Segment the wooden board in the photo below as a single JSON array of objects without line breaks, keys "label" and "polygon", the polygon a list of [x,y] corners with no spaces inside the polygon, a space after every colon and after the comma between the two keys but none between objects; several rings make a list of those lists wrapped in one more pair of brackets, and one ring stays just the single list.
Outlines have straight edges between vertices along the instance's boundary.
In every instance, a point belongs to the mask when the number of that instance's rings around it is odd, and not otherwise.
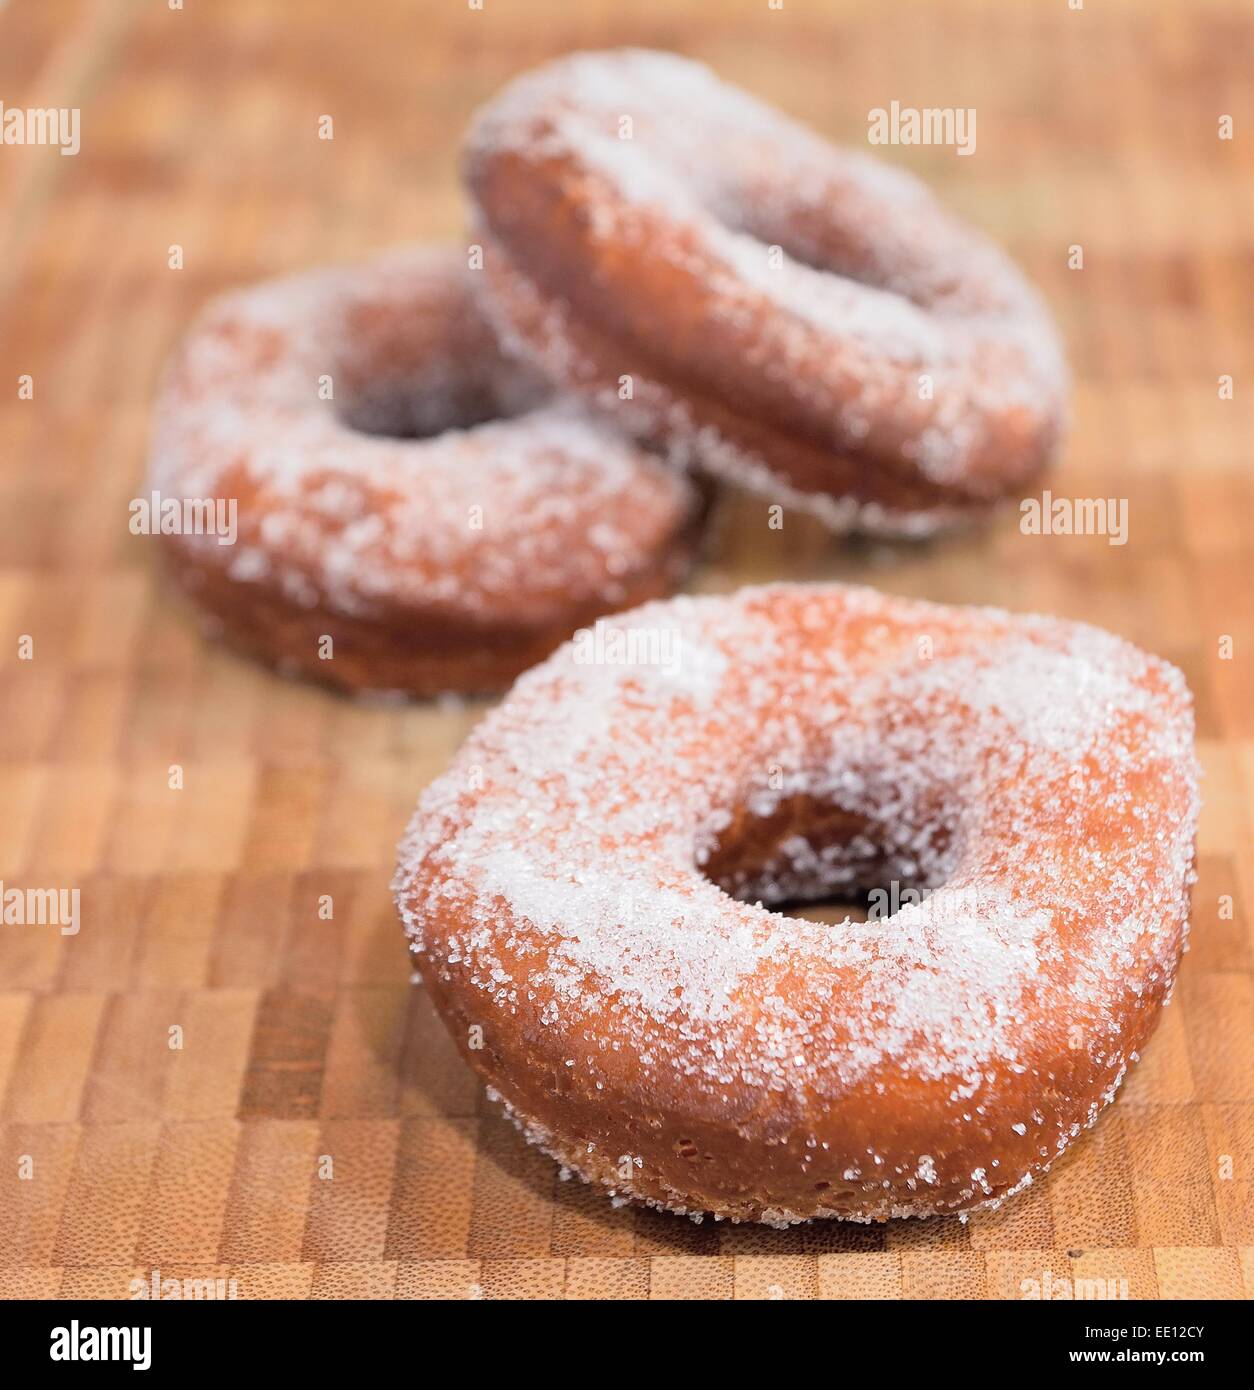
[{"label": "wooden board", "polygon": [[[0,11],[0,89],[6,104],[80,108],[82,153],[0,144],[0,503],[0,877],[6,885],[79,887],[81,932],[0,925],[0,1294],[125,1295],[132,1277],[232,1278],[243,1297],[1020,1297],[1025,1279],[1126,1278],[1132,1293],[1239,1297],[1254,1290],[1254,982],[1251,977],[1254,573],[1250,323],[1254,320],[1254,105],[1247,70],[1254,11],[1236,3],[956,0],[944,4],[586,3],[528,0],[415,4],[189,0],[184,10],[122,0],[18,0]],[[408,976],[387,887],[395,840],[418,790],[442,768],[483,707],[365,708],[272,676],[203,641],[155,570],[150,540],[127,533],[127,503],[141,485],[149,408],[160,363],[195,308],[214,290],[407,240],[462,237],[455,148],[468,113],[510,74],[562,50],[628,42],[686,51],[842,141],[864,142],[868,110],[891,103],[977,108],[977,154],[930,146],[885,150],[1011,248],[1057,309],[1076,372],[1075,427],[1054,492],[1128,499],[1129,539],[1022,536],[1012,518],[975,538],[917,547],[841,543],[798,515],[771,532],[762,501],[735,499],[695,587],[712,592],[771,577],[865,580],[893,592],[1046,611],[1102,624],[1182,665],[1196,694],[1206,782],[1193,941],[1174,1004],[1116,1107],[1049,1180],[995,1216],[879,1227],[732,1228],[613,1208],[526,1147],[491,1111]],[[1235,140],[1217,138],[1221,115],[1235,118]],[[333,116],[334,140],[318,140],[319,116]]]}]

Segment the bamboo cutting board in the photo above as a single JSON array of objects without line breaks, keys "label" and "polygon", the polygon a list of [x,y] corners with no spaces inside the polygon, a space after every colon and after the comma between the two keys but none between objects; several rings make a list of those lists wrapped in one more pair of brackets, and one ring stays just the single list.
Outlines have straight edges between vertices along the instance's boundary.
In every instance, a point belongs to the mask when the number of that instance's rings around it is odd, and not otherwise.
[{"label": "bamboo cutting board", "polygon": [[[1254,112],[1244,58],[1254,41],[1249,4],[956,0],[943,4],[589,2],[342,5],[338,2],[18,0],[0,10],[0,91],[7,105],[79,108],[82,152],[0,145],[0,422],[4,533],[0,590],[0,881],[81,890],[81,932],[0,925],[0,1293],[124,1297],[133,1278],[231,1279],[240,1297],[1020,1297],[1026,1280],[1125,1279],[1132,1294],[1234,1298],[1254,1291],[1254,983],[1251,978],[1254,572],[1250,322],[1254,321]],[[768,578],[864,580],[896,593],[1048,611],[1111,628],[1183,667],[1195,693],[1206,782],[1192,948],[1157,1036],[1114,1108],[1048,1180],[995,1215],[867,1228],[832,1223],[779,1233],[615,1208],[527,1148],[485,1102],[408,973],[387,889],[394,843],[413,801],[487,706],[369,708],[276,678],[203,641],[125,521],[142,477],[147,420],[159,364],[197,305],[218,289],[407,240],[462,238],[454,152],[468,113],[510,74],[562,50],[627,42],[677,48],[843,141],[864,142],[869,110],[892,102],[977,109],[977,153],[918,147],[883,150],[1005,243],[1042,287],[1061,320],[1076,374],[1075,425],[1055,494],[1128,499],[1129,538],[1022,536],[1012,518],[972,538],[919,547],[842,543],[798,515],[770,531],[763,502],[732,498],[695,588],[713,592]]]}]

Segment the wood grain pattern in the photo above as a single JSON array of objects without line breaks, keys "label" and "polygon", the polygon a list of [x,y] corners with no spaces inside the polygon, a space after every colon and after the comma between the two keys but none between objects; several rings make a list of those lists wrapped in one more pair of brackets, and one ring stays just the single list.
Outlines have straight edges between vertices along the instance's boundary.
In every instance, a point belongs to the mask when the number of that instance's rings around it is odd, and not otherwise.
[{"label": "wood grain pattern", "polygon": [[[80,107],[82,153],[0,144],[0,509],[0,877],[6,885],[81,889],[82,932],[0,925],[0,1294],[125,1297],[130,1278],[232,1279],[245,1298],[1017,1298],[1029,1279],[1126,1279],[1132,1294],[1234,1298],[1254,1293],[1254,1011],[1250,911],[1254,898],[1254,566],[1250,323],[1254,320],[1254,112],[1244,59],[1254,38],[1249,4],[952,0],[947,3],[586,3],[531,0],[412,4],[224,0],[177,9],[126,0],[17,0],[0,11],[0,95],[6,104]],[[611,1207],[528,1148],[491,1111],[408,976],[387,888],[394,842],[419,788],[438,772],[484,707],[369,708],[276,679],[206,642],[157,574],[149,540],[128,534],[126,506],[141,482],[148,414],[160,363],[196,306],[217,289],[414,238],[457,242],[463,234],[455,148],[468,113],[510,74],[561,50],[626,42],[672,47],[698,57],[838,139],[862,142],[869,109],[890,102],[977,108],[978,153],[916,147],[886,151],[1005,243],[1043,287],[1062,322],[1076,374],[1074,431],[1054,492],[1129,499],[1130,539],[1022,536],[1011,519],[975,537],[919,547],[841,543],[798,515],[771,532],[761,500],[731,498],[696,588],[714,592],[768,577],[859,579],[902,594],[1043,610],[1104,625],[1183,666],[1197,697],[1206,797],[1192,949],[1165,1021],[1114,1109],[1045,1183],[1003,1211],[960,1221],[766,1230],[717,1226]],[[1217,139],[1220,115],[1234,117],[1236,139]],[[316,138],[320,115],[334,116],[334,140]],[[1235,399],[1219,399],[1220,375],[1235,377]]]}]

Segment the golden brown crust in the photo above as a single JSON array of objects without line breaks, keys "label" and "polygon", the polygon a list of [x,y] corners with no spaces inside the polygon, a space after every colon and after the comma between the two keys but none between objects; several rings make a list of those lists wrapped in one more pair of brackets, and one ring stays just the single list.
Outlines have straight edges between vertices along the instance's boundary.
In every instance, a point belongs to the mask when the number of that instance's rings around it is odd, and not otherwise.
[{"label": "golden brown crust", "polygon": [[234,506],[238,533],[228,538],[177,526],[162,536],[171,567],[183,587],[239,646],[282,669],[344,688],[429,694],[495,692],[598,614],[670,592],[682,579],[699,543],[704,493],[683,475],[570,406],[553,402],[535,374],[502,356],[470,297],[470,275],[450,253],[412,250],[268,285],[221,299],[206,310],[171,365],[159,405],[149,482],[167,505],[209,499]]},{"label": "golden brown crust", "polygon": [[[676,641],[636,649],[665,659],[618,663],[611,650],[568,645],[527,676],[471,736],[452,768],[425,793],[400,854],[396,891],[422,976],[460,1049],[534,1141],[569,1167],[622,1197],[739,1220],[869,1219],[970,1210],[1002,1199],[1038,1178],[1111,1101],[1171,991],[1187,926],[1197,802],[1190,699],[1178,671],[1083,624],[893,599],[862,589],[779,585],[720,598],[655,603],[615,620],[622,630]],[[764,906],[889,884],[906,897],[864,924],[820,925],[766,911]]]},{"label": "golden brown crust", "polygon": [[[445,694],[484,695],[499,693],[577,630],[606,613],[601,600],[566,606],[557,619],[524,625],[505,614],[497,623],[401,606],[368,619],[350,618],[321,604],[310,608],[295,604],[271,583],[238,584],[218,565],[204,562],[204,550],[185,547],[180,537],[167,537],[165,543],[173,579],[211,619],[211,630],[245,653],[287,675],[298,675],[342,690],[432,698]],[[656,565],[646,571],[620,578],[617,602],[626,607],[668,595],[682,582],[701,543],[702,511],[697,509]]]},{"label": "golden brown crust", "polygon": [[567,57],[520,79],[480,113],[467,141],[464,169],[485,253],[485,305],[508,343],[531,354],[556,383],[591,400],[628,431],[771,496],[808,505],[834,527],[918,534],[979,515],[1039,475],[1055,453],[1064,414],[1065,372],[1048,317],[1015,268],[977,233],[960,225],[907,176],[830,146],[675,55],[627,51]]}]

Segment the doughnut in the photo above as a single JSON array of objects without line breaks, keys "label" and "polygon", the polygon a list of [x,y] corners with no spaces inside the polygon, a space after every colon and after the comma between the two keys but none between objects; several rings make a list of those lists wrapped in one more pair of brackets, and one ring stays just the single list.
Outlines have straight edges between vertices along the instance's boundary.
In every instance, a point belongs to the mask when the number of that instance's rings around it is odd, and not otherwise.
[{"label": "doughnut", "polygon": [[[520,680],[422,797],[400,849],[394,890],[420,975],[460,1050],[528,1137],[570,1171],[616,1197],[694,1215],[781,1225],[821,1216],[869,1221],[995,1206],[1038,1179],[1110,1102],[1171,992],[1187,929],[1198,799],[1191,698],[1178,670],[1111,635],[1078,622],[898,599],[861,587],[778,585],[650,604],[584,631]],[[830,926],[770,909],[889,887],[888,909]]]},{"label": "doughnut", "polygon": [[816,512],[833,530],[922,536],[961,524],[1017,494],[1051,462],[1062,432],[1067,390],[1064,361],[1049,316],[1014,264],[986,238],[945,211],[917,179],[866,156],[839,149],[691,61],[666,53],[626,50],[566,56],[516,80],[477,114],[467,137],[462,165],[484,261],[485,305],[505,343],[529,354],[560,387],[590,400],[634,435],[768,498]]},{"label": "doughnut", "polygon": [[463,255],[404,248],[356,265],[320,270],[227,295],[212,304],[189,333],[166,376],[156,415],[149,476],[155,506],[199,499],[232,499],[238,516],[233,543],[188,526],[162,537],[178,580],[229,638],[274,665],[342,688],[425,695],[497,691],[595,616],[671,592],[694,554],[703,504],[691,481],[569,402],[556,401],[536,373],[504,357],[474,304]]}]

